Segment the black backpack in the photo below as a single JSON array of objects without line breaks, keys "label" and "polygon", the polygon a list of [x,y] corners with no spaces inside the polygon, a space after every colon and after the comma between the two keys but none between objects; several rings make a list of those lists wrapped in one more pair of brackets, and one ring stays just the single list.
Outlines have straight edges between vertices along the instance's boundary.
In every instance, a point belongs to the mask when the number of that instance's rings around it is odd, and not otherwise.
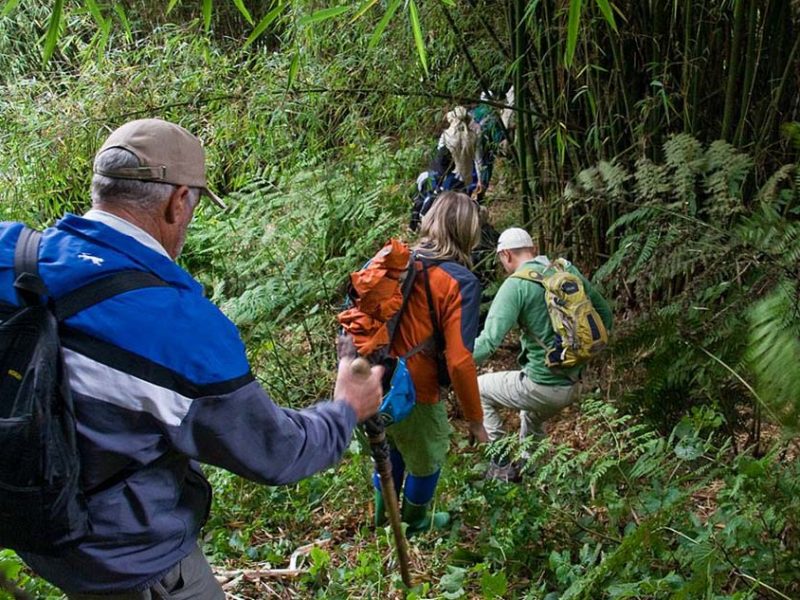
[{"label": "black backpack", "polygon": [[50,298],[46,287],[38,272],[38,252],[41,233],[25,227],[20,234],[14,255],[15,285],[22,306],[0,305],[0,546],[43,554],[53,554],[81,540],[90,530],[86,501],[88,492],[82,489],[80,478],[80,459],[77,447],[75,414],[59,336],[59,323],[96,303],[121,293],[144,287],[168,285],[156,276],[142,271],[122,271],[93,282],[55,300]]}]

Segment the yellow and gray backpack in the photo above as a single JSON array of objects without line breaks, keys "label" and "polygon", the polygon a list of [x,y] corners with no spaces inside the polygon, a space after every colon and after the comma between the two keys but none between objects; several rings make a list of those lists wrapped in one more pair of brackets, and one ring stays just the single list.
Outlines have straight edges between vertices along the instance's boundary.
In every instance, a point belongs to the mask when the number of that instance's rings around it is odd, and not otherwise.
[{"label": "yellow and gray backpack", "polygon": [[605,348],[608,340],[607,330],[586,292],[582,279],[566,269],[571,264],[562,257],[548,264],[543,272],[532,267],[527,267],[516,272],[512,276],[542,285],[544,289],[546,306],[555,335],[553,343],[549,348],[537,337],[537,341],[545,350],[545,364],[551,368],[571,368],[585,363]]}]

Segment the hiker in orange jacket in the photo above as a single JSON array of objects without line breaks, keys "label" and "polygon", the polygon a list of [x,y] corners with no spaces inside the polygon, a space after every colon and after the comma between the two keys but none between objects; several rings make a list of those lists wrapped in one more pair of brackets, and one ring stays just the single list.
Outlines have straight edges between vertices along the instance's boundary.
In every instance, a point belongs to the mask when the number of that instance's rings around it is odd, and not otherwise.
[{"label": "hiker in orange jacket", "polygon": [[[403,491],[402,519],[408,524],[408,533],[447,526],[450,519],[446,512],[431,513],[431,504],[448,448],[451,428],[448,422],[445,399],[440,388],[450,380],[473,436],[481,443],[489,440],[483,425],[476,367],[472,355],[474,341],[477,336],[481,285],[471,271],[470,253],[480,239],[479,208],[466,194],[445,191],[422,220],[419,243],[415,247],[417,275],[392,343],[391,354],[402,357],[422,345],[422,350],[410,355],[407,364],[416,389],[417,402],[407,419],[387,427],[387,436],[390,442],[395,488]],[[385,523],[385,513],[380,490],[376,489],[376,526]],[[377,475],[374,487],[379,488]]]}]

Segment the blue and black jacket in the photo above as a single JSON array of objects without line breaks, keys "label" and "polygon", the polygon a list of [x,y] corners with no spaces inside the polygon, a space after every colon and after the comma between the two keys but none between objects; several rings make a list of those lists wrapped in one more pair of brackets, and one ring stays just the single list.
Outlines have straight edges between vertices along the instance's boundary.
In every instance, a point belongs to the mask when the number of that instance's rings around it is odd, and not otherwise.
[{"label": "blue and black jacket", "polygon": [[[208,514],[212,492],[197,462],[218,466],[265,485],[291,483],[335,464],[347,448],[356,422],[356,414],[346,402],[324,402],[301,412],[276,406],[251,374],[243,344],[234,325],[204,296],[201,285],[171,260],[133,239],[99,222],[68,215],[44,233],[40,249],[40,274],[55,299],[77,288],[118,271],[134,269],[153,273],[170,286],[138,289],[107,299],[66,320],[62,327],[62,342],[76,409],[83,487],[89,491],[88,508],[92,532],[81,543],[55,557],[23,553],[22,557],[39,575],[68,592],[96,593],[147,588],[196,547],[198,533]],[[20,223],[0,223],[0,312],[19,304],[13,286],[13,250],[22,227]]]}]

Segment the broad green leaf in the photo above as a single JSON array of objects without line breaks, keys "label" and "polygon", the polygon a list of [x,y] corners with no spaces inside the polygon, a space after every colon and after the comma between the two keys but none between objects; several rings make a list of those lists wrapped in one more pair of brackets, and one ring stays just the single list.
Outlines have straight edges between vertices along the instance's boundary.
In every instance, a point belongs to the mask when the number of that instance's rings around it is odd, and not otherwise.
[{"label": "broad green leaf", "polygon": [[373,48],[376,46],[389,22],[394,15],[400,5],[402,0],[392,0],[391,4],[387,8],[387,9],[370,38],[368,45],[369,48]]},{"label": "broad green leaf", "polygon": [[283,11],[284,7],[282,3],[280,3],[263,17],[256,26],[245,42],[243,48],[247,47],[254,42],[257,38],[261,36],[266,29],[272,24]]},{"label": "broad green leaf", "polygon": [[417,8],[415,0],[409,0],[409,14],[412,26],[415,42],[423,68],[426,74],[428,74],[427,57],[424,41],[423,37]]},{"label": "broad green leaf", "polygon": [[688,437],[679,441],[674,448],[675,455],[682,461],[692,461],[703,455],[703,448],[702,441],[695,437]]},{"label": "broad green leaf", "polygon": [[2,11],[0,11],[0,18],[5,17],[11,13],[15,9],[19,3],[19,0],[6,0],[3,6]]},{"label": "broad green leaf", "polygon": [[202,0],[202,13],[204,25],[204,30],[209,31],[211,23],[212,13],[212,4],[213,0]]},{"label": "broad green leaf", "polygon": [[90,13],[93,17],[100,28],[103,29],[105,25],[106,19],[103,17],[102,12],[95,0],[83,0],[86,6]]},{"label": "broad green leaf", "polygon": [[349,11],[351,7],[345,6],[340,6],[320,10],[315,12],[310,15],[307,15],[299,19],[298,23],[302,25],[306,25],[330,19]]},{"label": "broad green leaf", "polygon": [[567,67],[571,66],[576,48],[582,10],[582,0],[570,0],[568,19],[568,23],[567,44],[565,56],[565,63]]},{"label": "broad green leaf", "polygon": [[250,25],[254,25],[254,21],[248,10],[244,4],[243,0],[232,0],[238,10]]},{"label": "broad green leaf", "polygon": [[299,67],[300,52],[299,49],[295,51],[290,66],[287,84],[287,88],[291,88],[293,86]]},{"label": "broad green leaf", "polygon": [[366,0],[357,10],[350,22],[352,23],[358,19],[362,16],[373,6],[379,1],[377,0]]},{"label": "broad green leaf", "polygon": [[43,53],[43,60],[46,64],[52,56],[54,52],[59,35],[63,11],[63,0],[55,0],[49,22],[45,38]]},{"label": "broad green leaf", "polygon": [[481,588],[483,593],[483,597],[487,599],[502,598],[506,597],[508,587],[508,583],[504,571],[499,571],[495,573],[491,573],[487,571],[481,575]]},{"label": "broad green leaf", "polygon": [[171,14],[169,13],[173,10],[180,0],[170,0],[166,10],[166,14]]},{"label": "broad green leaf", "polygon": [[610,27],[616,32],[618,31],[613,12],[612,8],[608,0],[596,0],[597,5]]}]

